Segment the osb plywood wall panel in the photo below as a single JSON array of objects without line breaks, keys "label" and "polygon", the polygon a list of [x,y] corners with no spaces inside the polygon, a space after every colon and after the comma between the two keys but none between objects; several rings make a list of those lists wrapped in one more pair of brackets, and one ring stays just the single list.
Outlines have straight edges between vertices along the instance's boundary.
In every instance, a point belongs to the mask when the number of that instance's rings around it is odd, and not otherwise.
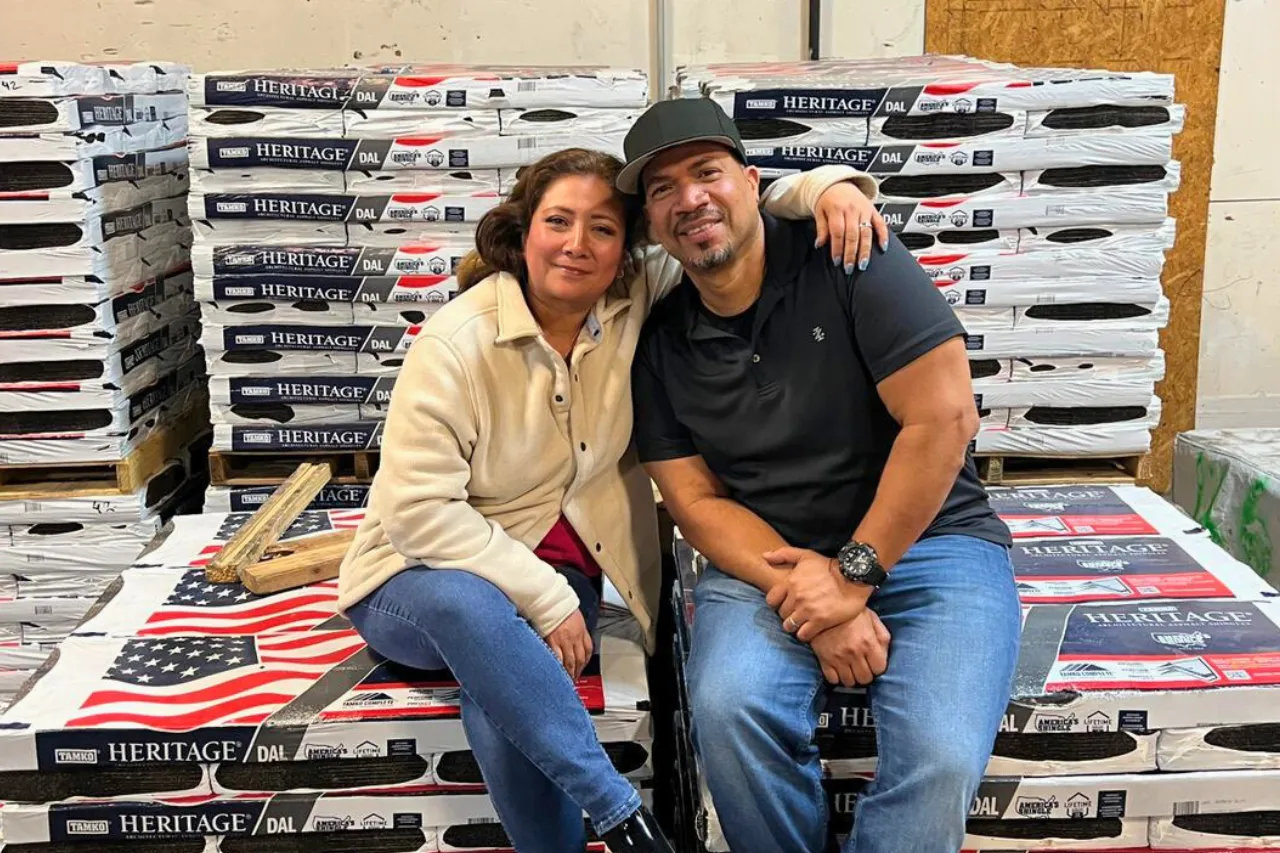
[{"label": "osb plywood wall panel", "polygon": [[1178,238],[1165,266],[1164,289],[1172,304],[1170,323],[1161,336],[1167,359],[1167,377],[1158,390],[1164,403],[1162,421],[1154,436],[1150,484],[1161,492],[1170,484],[1173,445],[1176,434],[1194,427],[1204,258],[1225,0],[926,0],[926,51],[959,54],[1023,64],[1162,71],[1176,74],[1176,100],[1187,105],[1186,128],[1175,140],[1175,155],[1182,163],[1182,187],[1171,199],[1171,213],[1178,221]]}]

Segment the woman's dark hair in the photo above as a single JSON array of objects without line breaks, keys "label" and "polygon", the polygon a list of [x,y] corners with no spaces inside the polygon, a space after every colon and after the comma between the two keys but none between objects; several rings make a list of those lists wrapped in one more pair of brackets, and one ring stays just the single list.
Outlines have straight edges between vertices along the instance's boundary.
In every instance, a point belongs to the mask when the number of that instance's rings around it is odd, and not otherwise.
[{"label": "woman's dark hair", "polygon": [[[459,293],[498,271],[516,276],[523,288],[527,283],[527,272],[523,252],[523,244],[533,216],[547,190],[555,181],[567,176],[596,176],[612,187],[623,163],[607,153],[580,148],[569,148],[548,155],[521,169],[511,193],[503,203],[485,213],[478,224],[475,238],[477,247],[460,261],[456,271]],[[629,251],[640,219],[640,201],[638,197],[619,194],[624,210],[624,238]]]}]

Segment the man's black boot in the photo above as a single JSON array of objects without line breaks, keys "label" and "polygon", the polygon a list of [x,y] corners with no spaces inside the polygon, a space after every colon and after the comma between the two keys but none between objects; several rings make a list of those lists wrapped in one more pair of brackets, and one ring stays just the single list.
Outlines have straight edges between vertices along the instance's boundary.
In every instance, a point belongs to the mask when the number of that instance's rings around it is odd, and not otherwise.
[{"label": "man's black boot", "polygon": [[659,829],[656,818],[642,805],[638,810],[609,832],[602,835],[602,839],[607,845],[611,853],[675,853],[673,848]]}]

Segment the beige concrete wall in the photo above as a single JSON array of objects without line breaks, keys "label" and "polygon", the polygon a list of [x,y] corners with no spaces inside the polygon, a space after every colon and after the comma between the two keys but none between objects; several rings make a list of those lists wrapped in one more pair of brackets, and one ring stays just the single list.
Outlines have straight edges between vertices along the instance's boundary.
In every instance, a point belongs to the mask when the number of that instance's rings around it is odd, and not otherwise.
[{"label": "beige concrete wall", "polygon": [[0,57],[96,59],[117,57],[160,58],[188,61],[199,70],[295,66],[320,66],[405,59],[497,63],[596,63],[648,68],[649,62],[649,0],[40,0],[0,0]]},{"label": "beige concrete wall", "polygon": [[1205,267],[1197,425],[1202,428],[1226,426],[1280,426],[1280,279],[1274,249],[1280,229],[1280,168],[1274,155],[1274,141],[1280,134],[1280,116],[1274,107],[1280,84],[1280,57],[1273,40],[1280,31],[1280,4],[1272,0],[1227,0]]}]

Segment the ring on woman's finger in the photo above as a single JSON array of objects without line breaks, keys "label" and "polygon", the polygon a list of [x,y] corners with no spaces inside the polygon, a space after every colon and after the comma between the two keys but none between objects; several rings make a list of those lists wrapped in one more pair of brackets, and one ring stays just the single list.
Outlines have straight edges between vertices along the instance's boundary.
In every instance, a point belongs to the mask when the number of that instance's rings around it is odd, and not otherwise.
[{"label": "ring on woman's finger", "polygon": [[870,229],[872,226],[870,222],[862,222],[858,224],[860,229]]}]

